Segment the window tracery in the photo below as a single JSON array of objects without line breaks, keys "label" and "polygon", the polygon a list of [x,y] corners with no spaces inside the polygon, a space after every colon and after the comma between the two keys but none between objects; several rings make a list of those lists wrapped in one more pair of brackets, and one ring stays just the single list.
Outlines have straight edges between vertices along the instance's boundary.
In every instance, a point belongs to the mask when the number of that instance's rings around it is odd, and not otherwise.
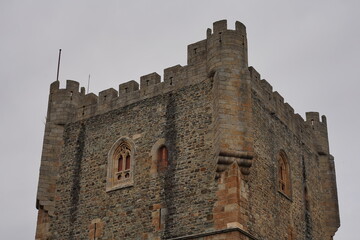
[{"label": "window tracery", "polygon": [[134,143],[128,138],[124,137],[117,140],[109,151],[108,158],[107,179],[107,183],[106,190],[109,191],[125,187],[131,186],[133,184],[133,180],[134,156]]},{"label": "window tracery", "polygon": [[129,178],[131,173],[130,174],[131,158],[131,149],[127,143],[126,142],[122,142],[118,147],[115,152],[115,159],[117,159],[117,166],[115,166],[115,168],[117,167],[117,171],[115,175],[116,179],[119,181],[125,180]]}]

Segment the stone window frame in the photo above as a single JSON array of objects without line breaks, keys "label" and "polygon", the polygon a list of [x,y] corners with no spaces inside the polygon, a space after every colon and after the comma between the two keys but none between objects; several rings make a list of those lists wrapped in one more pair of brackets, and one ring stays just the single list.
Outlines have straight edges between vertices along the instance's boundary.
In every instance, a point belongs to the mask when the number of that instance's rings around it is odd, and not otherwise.
[{"label": "stone window frame", "polygon": [[99,239],[103,235],[104,231],[104,222],[99,218],[92,220],[90,225],[89,226],[89,239],[91,240],[95,239]]},{"label": "stone window frame", "polygon": [[[150,172],[151,174],[151,176],[156,176],[162,171],[168,168],[169,164],[170,155],[169,148],[165,142],[165,140],[166,139],[162,138],[158,140],[157,140],[155,144],[152,147],[150,152],[151,160],[152,160]],[[166,164],[165,164],[159,161],[162,159],[160,159],[159,152],[162,147],[165,147],[167,152],[167,159]]]},{"label": "stone window frame", "polygon": [[287,236],[287,240],[293,240],[295,239],[295,235],[293,226],[291,225],[289,225],[288,228]]},{"label": "stone window frame", "polygon": [[291,178],[291,174],[289,160],[287,155],[284,150],[280,150],[278,155],[277,158],[277,175],[278,173],[277,181],[278,191],[288,198],[291,199],[292,193]]},{"label": "stone window frame", "polygon": [[[134,179],[135,155],[135,145],[133,141],[128,137],[124,136],[121,137],[113,144],[108,153],[107,160],[107,171],[106,188],[106,192],[107,192],[119,189],[133,186],[134,182],[133,177]],[[124,169],[119,172],[118,169],[119,158],[121,155],[125,156],[126,152],[130,155],[130,169]],[[125,179],[125,174],[129,176]],[[127,160],[124,158],[123,160],[124,162]]]}]

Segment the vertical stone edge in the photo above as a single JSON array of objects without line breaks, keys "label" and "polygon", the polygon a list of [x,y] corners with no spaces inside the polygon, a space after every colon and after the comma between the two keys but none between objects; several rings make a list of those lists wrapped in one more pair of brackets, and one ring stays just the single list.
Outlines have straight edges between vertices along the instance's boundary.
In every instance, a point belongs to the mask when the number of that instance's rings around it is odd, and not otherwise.
[{"label": "vertical stone edge", "polygon": [[63,145],[63,140],[64,126],[75,117],[75,113],[80,101],[81,93],[79,91],[79,83],[71,80],[67,80],[66,85],[66,89],[59,89],[59,81],[55,81],[50,85],[50,89],[45,129],[39,175],[36,203],[36,207],[38,210],[38,217],[35,238],[37,240],[47,239],[51,236],[50,227],[51,220],[55,213],[55,201],[56,183],[58,176],[58,170],[60,165],[59,161]]}]

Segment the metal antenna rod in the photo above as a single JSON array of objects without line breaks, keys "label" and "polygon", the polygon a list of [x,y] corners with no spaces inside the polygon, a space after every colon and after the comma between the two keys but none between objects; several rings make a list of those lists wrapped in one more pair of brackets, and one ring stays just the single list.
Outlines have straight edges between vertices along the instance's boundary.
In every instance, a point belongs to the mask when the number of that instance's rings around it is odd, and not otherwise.
[{"label": "metal antenna rod", "polygon": [[57,76],[56,81],[59,81],[59,73],[60,65],[61,53],[61,49],[59,49],[58,63],[57,70]]},{"label": "metal antenna rod", "polygon": [[88,82],[87,93],[89,93],[89,89],[90,81],[90,73],[88,77]]}]

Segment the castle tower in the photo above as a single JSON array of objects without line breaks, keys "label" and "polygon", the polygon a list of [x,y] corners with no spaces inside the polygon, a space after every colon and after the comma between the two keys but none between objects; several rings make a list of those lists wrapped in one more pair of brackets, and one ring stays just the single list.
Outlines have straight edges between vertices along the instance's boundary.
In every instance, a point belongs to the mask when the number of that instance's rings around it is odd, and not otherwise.
[{"label": "castle tower", "polygon": [[56,184],[63,142],[64,125],[73,120],[77,109],[80,97],[84,95],[84,88],[82,88],[82,92],[79,94],[79,83],[69,80],[67,80],[65,89],[59,89],[59,81],[53,82],[50,87],[50,91],[46,121],[42,155],[38,188],[36,206],[39,210],[38,217],[38,223],[36,235],[36,239],[47,239],[49,234],[48,233],[49,223],[51,218],[54,217],[55,205],[55,198]]},{"label": "castle tower", "polygon": [[140,84],[133,80],[119,85],[118,91],[112,88],[100,92],[98,96],[92,93],[86,94],[77,82],[68,80],[65,89],[59,89],[59,81],[51,83],[37,197],[38,219],[36,239],[199,239],[277,239],[331,239],[339,226],[339,220],[334,162],[329,150],[326,118],[320,121],[318,113],[308,112],[304,121],[284,100],[254,68],[248,66],[246,30],[242,23],[236,21],[234,29],[228,29],[226,19],[213,23],[213,29],[207,29],[205,40],[188,45],[188,61],[186,66],[175,65],[164,70],[163,81],[158,73],[150,73],[140,78]]}]

